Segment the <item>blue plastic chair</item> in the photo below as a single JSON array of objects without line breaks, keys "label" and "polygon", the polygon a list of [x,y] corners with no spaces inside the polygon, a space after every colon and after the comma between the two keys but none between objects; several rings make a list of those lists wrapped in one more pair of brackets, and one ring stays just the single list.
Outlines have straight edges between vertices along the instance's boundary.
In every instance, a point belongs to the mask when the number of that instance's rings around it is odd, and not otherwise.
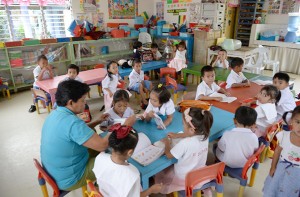
[{"label": "blue plastic chair", "polygon": [[7,96],[9,100],[10,98],[10,94],[9,87],[7,85],[3,84],[1,85],[0,86],[0,90],[2,90],[2,93],[5,98],[5,93]]},{"label": "blue plastic chair", "polygon": [[33,95],[34,98],[33,98],[37,111],[38,114],[40,114],[39,108],[38,101],[42,101],[44,106],[46,105],[47,107],[48,113],[50,113],[52,107],[52,103],[51,100],[50,95],[45,93],[43,90],[31,88]]}]

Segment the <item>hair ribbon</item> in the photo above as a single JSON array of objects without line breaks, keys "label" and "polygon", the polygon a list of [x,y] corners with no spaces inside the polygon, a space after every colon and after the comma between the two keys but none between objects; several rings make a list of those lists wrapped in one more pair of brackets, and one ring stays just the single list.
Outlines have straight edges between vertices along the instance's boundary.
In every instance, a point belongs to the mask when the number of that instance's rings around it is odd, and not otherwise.
[{"label": "hair ribbon", "polygon": [[189,115],[190,109],[191,108],[187,108],[184,112],[184,116],[187,123],[194,129],[195,129],[195,128],[191,121],[192,121],[192,117]]},{"label": "hair ribbon", "polygon": [[130,132],[131,130],[132,132],[132,127],[130,126],[122,125],[119,123],[117,124],[115,124],[110,127],[109,131],[112,132],[116,132],[117,139],[122,139],[126,137]]}]

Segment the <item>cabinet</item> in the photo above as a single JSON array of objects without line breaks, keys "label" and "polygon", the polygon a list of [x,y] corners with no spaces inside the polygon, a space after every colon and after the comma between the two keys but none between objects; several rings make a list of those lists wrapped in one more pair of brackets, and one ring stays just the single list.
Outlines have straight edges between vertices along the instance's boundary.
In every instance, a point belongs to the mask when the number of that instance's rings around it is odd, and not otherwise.
[{"label": "cabinet", "polygon": [[194,51],[193,62],[198,63],[202,65],[206,65],[207,63],[207,49],[211,46],[216,44],[216,39],[221,37],[221,31],[219,30],[215,30],[207,32],[205,31],[201,31],[195,30],[194,33]]},{"label": "cabinet", "polygon": [[212,20],[212,28],[215,30],[221,30],[223,31],[225,16],[225,4],[223,3],[202,3],[201,12],[201,18],[205,18],[209,20]]},{"label": "cabinet", "polygon": [[243,46],[248,46],[249,44],[250,37],[251,31],[251,27],[257,17],[261,17],[262,16],[262,12],[264,1],[258,0],[259,1],[253,0],[240,0],[240,5],[237,24],[235,31],[235,39],[241,40]]}]

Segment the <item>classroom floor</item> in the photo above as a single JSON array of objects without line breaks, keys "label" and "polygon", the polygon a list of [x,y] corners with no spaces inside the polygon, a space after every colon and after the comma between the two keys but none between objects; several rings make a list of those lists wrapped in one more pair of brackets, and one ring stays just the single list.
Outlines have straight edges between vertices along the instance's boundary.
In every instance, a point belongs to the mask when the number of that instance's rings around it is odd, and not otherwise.
[{"label": "classroom floor", "polygon": [[[38,115],[37,113],[28,113],[32,98],[30,90],[26,90],[13,94],[10,100],[0,97],[0,122],[1,128],[0,137],[1,141],[0,146],[0,159],[1,157],[0,168],[2,170],[0,178],[0,193],[2,197],[13,197],[17,196],[28,197],[37,197],[42,196],[42,194],[37,181],[37,172],[33,164],[33,158],[36,158],[40,160],[40,143],[41,131],[43,123],[48,114],[45,108],[40,110],[42,114]],[[270,166],[271,160],[267,159],[264,163],[260,165],[258,172],[256,176],[255,183],[252,188],[247,187],[244,194],[245,197],[257,197],[262,196],[262,189],[264,180],[268,173]],[[103,97],[99,98],[95,85],[91,92],[91,98],[86,102],[89,104],[93,117],[97,117],[100,113],[99,110],[103,103]],[[224,197],[230,197],[237,196],[239,185],[238,181],[229,177],[224,177]],[[299,93],[300,85],[300,76],[291,74],[291,78],[296,78],[294,90]],[[81,190],[77,190],[68,194],[69,197],[81,197]],[[196,90],[196,84],[188,86],[189,91]],[[132,106],[136,106],[136,99],[131,100]],[[210,162],[214,160],[211,153],[208,160]],[[265,71],[265,75],[271,75],[271,71]],[[162,195],[152,195],[155,196],[164,196]]]}]

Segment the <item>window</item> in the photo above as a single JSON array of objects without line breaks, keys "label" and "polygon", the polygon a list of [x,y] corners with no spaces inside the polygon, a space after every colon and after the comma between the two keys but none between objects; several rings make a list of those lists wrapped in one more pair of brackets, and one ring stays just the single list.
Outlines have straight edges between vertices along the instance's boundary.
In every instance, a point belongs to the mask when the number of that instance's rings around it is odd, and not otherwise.
[{"label": "window", "polygon": [[0,41],[16,40],[20,40],[23,38],[34,38],[38,39],[45,38],[57,38],[66,36],[66,25],[70,19],[65,18],[71,16],[71,12],[65,6],[61,5],[48,5],[42,7],[36,4],[27,6],[23,6],[15,4],[8,6],[0,5]]}]

